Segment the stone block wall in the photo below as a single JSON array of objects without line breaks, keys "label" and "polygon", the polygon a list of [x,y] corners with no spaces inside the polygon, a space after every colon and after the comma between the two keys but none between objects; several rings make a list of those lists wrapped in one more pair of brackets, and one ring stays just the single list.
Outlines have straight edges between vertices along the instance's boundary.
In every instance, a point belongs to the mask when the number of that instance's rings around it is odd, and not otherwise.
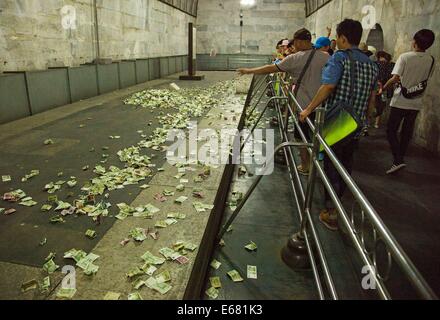
[{"label": "stone block wall", "polygon": [[208,54],[214,51],[219,54],[235,54],[240,53],[240,35],[241,31],[240,22],[240,10],[242,10],[243,16],[242,45],[242,53],[247,54],[272,54],[275,50],[276,43],[282,38],[286,37],[291,38],[297,29],[303,27],[305,20],[305,4],[303,0],[255,0],[255,6],[251,7],[242,7],[239,0],[199,0],[197,24],[198,28],[197,35],[197,54]]},{"label": "stone block wall", "polygon": [[[75,66],[92,61],[96,58],[97,54],[93,0],[0,0],[0,72],[22,70],[29,71],[61,66]],[[101,58],[110,58],[116,60],[166,56],[183,55],[187,54],[187,22],[195,22],[195,18],[156,0],[97,0],[98,16],[98,24]]]}]

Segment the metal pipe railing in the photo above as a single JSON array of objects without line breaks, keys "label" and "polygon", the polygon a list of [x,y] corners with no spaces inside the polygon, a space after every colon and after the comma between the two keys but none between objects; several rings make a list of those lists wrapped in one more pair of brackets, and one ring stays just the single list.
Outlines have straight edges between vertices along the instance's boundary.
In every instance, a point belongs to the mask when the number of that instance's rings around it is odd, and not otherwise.
[{"label": "metal pipe railing", "polygon": [[[359,204],[369,221],[377,232],[392,256],[396,261],[400,268],[419,295],[424,299],[438,299],[434,292],[430,287],[383,222],[371,204],[352,178],[339,161],[320,133],[319,129],[315,127],[310,119],[307,119],[307,123],[314,134],[316,148],[316,142],[323,146],[325,152],[346,184],[355,199]],[[362,243],[357,234],[356,229],[352,224],[340,200],[337,196],[334,190],[320,165],[318,160],[314,158],[312,163],[317,170],[320,176],[335,205],[338,212],[343,219],[344,224],[349,231],[350,238],[354,242],[356,250],[361,257],[363,261],[371,267],[375,264],[371,262]],[[374,274],[377,282],[380,296],[384,299],[391,298],[379,275]],[[300,132],[303,142],[307,144],[307,140],[299,125],[297,116],[288,103],[287,105],[289,114],[294,120],[294,124],[296,128]],[[295,96],[289,91],[289,97],[291,98],[299,112],[303,111]],[[308,148],[310,154],[314,156],[314,151]],[[309,184],[315,182],[310,178]],[[306,198],[311,196],[306,193]],[[281,92],[284,96],[284,91]],[[311,190],[313,194],[313,188]]]}]

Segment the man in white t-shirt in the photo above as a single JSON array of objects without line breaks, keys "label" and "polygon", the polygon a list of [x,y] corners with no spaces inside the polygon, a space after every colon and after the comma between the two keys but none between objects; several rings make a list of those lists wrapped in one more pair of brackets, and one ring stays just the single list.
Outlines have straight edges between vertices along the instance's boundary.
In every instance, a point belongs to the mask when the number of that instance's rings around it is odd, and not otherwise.
[{"label": "man in white t-shirt", "polygon": [[[384,85],[383,92],[395,84],[400,84],[394,93],[391,103],[391,111],[388,124],[387,133],[394,159],[393,166],[386,172],[389,174],[399,171],[406,166],[404,159],[408,146],[412,138],[416,119],[419,112],[423,107],[422,101],[423,95],[422,89],[417,96],[410,97],[404,94],[404,90],[414,91],[417,88],[421,88],[426,87],[420,83],[429,79],[434,69],[435,59],[425,51],[432,46],[435,40],[435,35],[431,30],[423,29],[415,34],[412,44],[413,50],[400,56],[396,64],[392,73],[393,77]],[[402,123],[402,128],[399,139],[398,130]]]}]

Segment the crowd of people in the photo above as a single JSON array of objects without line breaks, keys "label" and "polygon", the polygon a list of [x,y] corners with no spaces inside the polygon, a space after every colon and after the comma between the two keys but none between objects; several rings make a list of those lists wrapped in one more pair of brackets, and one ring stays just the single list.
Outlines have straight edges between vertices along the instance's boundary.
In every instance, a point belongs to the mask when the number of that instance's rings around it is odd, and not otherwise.
[{"label": "crowd of people", "polygon": [[[411,46],[411,51],[403,54],[393,63],[392,55],[384,51],[378,51],[362,42],[363,28],[361,22],[350,19],[346,19],[337,26],[336,39],[330,39],[332,28],[327,28],[329,34],[325,37],[319,37],[313,44],[311,32],[304,28],[296,31],[292,39],[281,39],[276,46],[276,56],[272,64],[256,68],[242,68],[237,71],[241,74],[279,74],[290,77],[288,90],[292,90],[300,106],[305,108],[298,111],[302,130],[309,140],[311,133],[304,121],[308,118],[313,119],[315,109],[322,105],[326,111],[326,123],[329,129],[325,134],[332,138],[326,139],[339,160],[348,172],[352,172],[354,155],[361,137],[368,134],[368,127],[379,128],[384,111],[390,106],[390,111],[387,129],[387,136],[393,156],[393,162],[386,174],[392,174],[406,167],[405,155],[413,134],[416,118],[423,106],[422,100],[428,82],[434,70],[435,60],[427,51],[435,42],[435,33],[425,28],[415,33]],[[320,213],[320,220],[329,230],[338,230],[337,211],[327,191],[325,207]],[[342,197],[346,188],[345,183],[326,154],[324,159],[324,169],[337,195]],[[308,175],[310,159],[306,150],[300,149],[301,163],[298,168],[301,174]],[[343,115],[349,125],[339,125]]]}]

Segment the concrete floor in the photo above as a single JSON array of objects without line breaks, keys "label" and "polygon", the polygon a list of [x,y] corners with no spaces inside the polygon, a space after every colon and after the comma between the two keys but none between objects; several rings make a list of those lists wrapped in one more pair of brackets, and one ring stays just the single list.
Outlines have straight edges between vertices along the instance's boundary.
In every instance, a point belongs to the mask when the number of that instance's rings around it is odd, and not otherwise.
[{"label": "concrete floor", "polygon": [[[73,248],[95,253],[101,256],[97,263],[101,268],[93,279],[78,273],[78,292],[74,299],[102,299],[108,290],[120,292],[124,300],[131,291],[131,284],[123,277],[127,269],[139,263],[139,257],[147,250],[156,251],[178,239],[200,241],[208,217],[194,217],[170,228],[171,232],[162,232],[160,241],[137,246],[132,243],[122,248],[119,243],[132,227],[149,227],[150,221],[104,219],[99,227],[89,219],[69,217],[67,223],[52,225],[47,222],[52,214],[42,213],[39,209],[48,196],[41,188],[46,182],[60,180],[56,173],[64,171],[64,179],[73,175],[78,178],[78,186],[71,190],[63,188],[58,194],[59,199],[70,201],[69,192],[78,193],[83,183],[92,177],[92,170],[82,171],[84,164],[92,167],[100,161],[102,152],[111,154],[107,165],[120,165],[115,152],[140,140],[136,130],[143,129],[148,135],[157,125],[154,118],[157,114],[122,105],[121,100],[128,95],[148,87],[168,86],[171,81],[183,86],[206,85],[233,78],[235,74],[226,72],[209,72],[203,83],[181,82],[174,76],[94,98],[1,126],[0,175],[13,175],[13,182],[0,184],[0,194],[20,187],[40,203],[31,209],[2,202],[1,207],[13,207],[18,210],[14,215],[0,217],[0,299],[53,299],[64,275],[57,271],[53,276],[51,289],[45,296],[33,291],[23,294],[19,290],[23,282],[44,277],[41,267],[48,252],[58,252],[55,262],[61,266],[68,264],[62,257],[62,253]],[[285,168],[277,166],[273,174],[264,178],[234,223],[232,232],[225,235],[226,246],[216,250],[212,255],[223,264],[219,270],[209,270],[208,277],[218,275],[222,280],[219,299],[318,299],[311,271],[295,272],[285,266],[280,257],[280,251],[290,234],[298,229],[298,219]],[[414,146],[410,148],[407,169],[394,176],[384,175],[390,164],[391,158],[383,130],[373,130],[370,137],[363,139],[357,156],[353,176],[404,249],[436,292],[440,295],[440,226],[440,219],[437,213],[440,184],[438,169],[439,159]],[[372,297],[359,289],[360,270],[351,247],[342,233],[332,233],[320,226],[315,211],[314,218],[331,268],[334,272],[335,284],[343,299],[366,299]],[[167,171],[156,174],[147,183],[153,187],[142,192],[137,185],[110,193],[111,204],[122,202],[140,204],[151,202],[154,194],[175,185],[176,168],[169,168],[161,154],[157,152],[153,162],[159,167],[165,167]],[[166,297],[155,294],[144,288],[141,292],[144,299],[181,299],[197,252],[190,254],[191,263],[183,268],[171,267],[174,289]],[[214,109],[199,120],[199,127],[235,127],[234,121],[214,121],[224,109]],[[247,264],[258,266],[258,280],[246,280],[242,283],[233,283],[225,273],[235,268],[246,278]],[[213,202],[224,167],[219,167],[202,187],[206,189],[206,202]],[[389,281],[395,297],[407,298],[412,296],[397,272],[395,277]],[[232,189],[245,192],[255,177],[239,178],[235,174]],[[226,101],[225,109],[229,104],[233,112],[241,113],[242,99]],[[40,169],[40,175],[25,183],[18,180],[33,169]],[[84,231],[89,228],[97,230],[99,236],[93,240],[85,238]],[[243,248],[252,239],[260,248],[251,254]],[[314,208],[318,211],[323,191],[317,188]],[[169,210],[176,211],[175,204],[165,203],[160,216]],[[49,147],[42,145],[42,140],[53,138],[56,143]],[[189,202],[179,209],[193,216]],[[42,248],[38,244],[45,236],[49,241]],[[109,140],[109,135],[121,135],[121,140]],[[190,196],[193,185],[189,184],[185,194]],[[148,121],[153,121],[152,127],[144,126]],[[102,146],[108,146],[111,150],[101,151]],[[110,215],[118,213],[114,205]],[[90,147],[95,147],[97,152],[89,152]],[[232,213],[227,208],[225,216]]]},{"label": "concrete floor", "polygon": [[[78,194],[82,185],[94,176],[92,169],[101,159],[103,152],[110,155],[107,165],[121,166],[116,151],[137,143],[140,139],[137,130],[143,130],[148,136],[157,126],[156,117],[161,110],[150,111],[132,106],[124,106],[121,100],[131,93],[150,87],[168,87],[169,83],[174,82],[181,86],[206,86],[236,77],[232,72],[209,73],[205,82],[179,82],[175,76],[89,100],[5,125],[0,132],[8,132],[1,137],[2,143],[0,171],[2,175],[11,174],[12,182],[1,183],[0,192],[23,188],[39,205],[29,208],[4,202],[1,206],[17,208],[16,214],[1,217],[0,232],[0,260],[6,264],[0,264],[1,284],[0,297],[6,299],[42,298],[41,296],[17,294],[22,283],[35,278],[41,280],[44,275],[40,268],[49,252],[57,253],[55,261],[60,267],[70,263],[63,258],[63,252],[75,248],[100,255],[98,262],[100,269],[94,277],[88,277],[77,271],[77,293],[74,299],[102,299],[106,292],[111,290],[121,293],[123,299],[132,291],[132,284],[124,276],[128,270],[141,263],[140,256],[148,250],[156,253],[162,247],[171,246],[176,240],[185,240],[199,245],[210,213],[197,214],[192,206],[192,179],[201,169],[186,173],[189,182],[185,190],[175,196],[187,195],[190,199],[182,205],[175,204],[171,199],[162,204],[153,199],[153,195],[178,184],[174,177],[178,170],[164,161],[165,153],[148,150],[149,155],[155,154],[154,163],[157,168],[165,168],[164,172],[154,171],[154,176],[138,185],[128,186],[122,190],[111,191],[109,200],[113,205],[110,209],[110,216],[97,225],[88,217],[66,217],[66,223],[51,225],[48,220],[53,214],[40,212],[40,207],[46,201],[48,194],[42,190],[46,183],[72,176],[77,176],[78,184],[74,189],[63,188],[56,194],[60,200],[71,201],[75,198],[70,193]],[[232,95],[221,101],[226,104],[199,119],[199,128],[209,127],[220,129],[224,127],[236,128],[243,106],[243,97]],[[150,227],[157,220],[166,218],[167,213],[176,211],[188,214],[185,220],[160,232],[159,241],[145,241],[142,246],[130,243],[123,248],[118,243],[126,237],[131,229],[137,227]],[[173,289],[164,297],[144,288],[141,293],[144,299],[182,299],[197,252],[197,250],[189,255],[191,262],[183,267],[175,263],[164,268],[172,273]],[[128,219],[116,222],[114,217],[118,212],[116,204],[122,202],[138,206],[152,203],[162,210],[152,220]],[[211,169],[211,176],[204,182],[196,185],[205,190],[203,203],[213,204],[224,166]],[[40,175],[23,184],[19,179],[33,169],[40,169]],[[92,240],[85,237],[84,233],[88,228],[97,230],[98,236]],[[152,187],[141,192],[139,186],[145,182]],[[50,138],[56,143],[50,146],[43,145],[43,141]],[[120,135],[120,140],[110,140],[109,135]],[[47,238],[47,245],[38,246],[42,238]],[[80,169],[87,164],[91,169],[85,172]],[[102,151],[102,146],[108,146],[110,150]],[[64,172],[63,177],[58,177],[57,172]],[[19,273],[14,271],[28,265]],[[60,285],[52,278],[53,286]],[[227,118],[218,116],[221,111]],[[53,290],[49,299],[55,298]],[[88,152],[92,146],[96,152]],[[146,126],[151,120],[152,126]],[[57,277],[63,276],[57,272]]]}]

